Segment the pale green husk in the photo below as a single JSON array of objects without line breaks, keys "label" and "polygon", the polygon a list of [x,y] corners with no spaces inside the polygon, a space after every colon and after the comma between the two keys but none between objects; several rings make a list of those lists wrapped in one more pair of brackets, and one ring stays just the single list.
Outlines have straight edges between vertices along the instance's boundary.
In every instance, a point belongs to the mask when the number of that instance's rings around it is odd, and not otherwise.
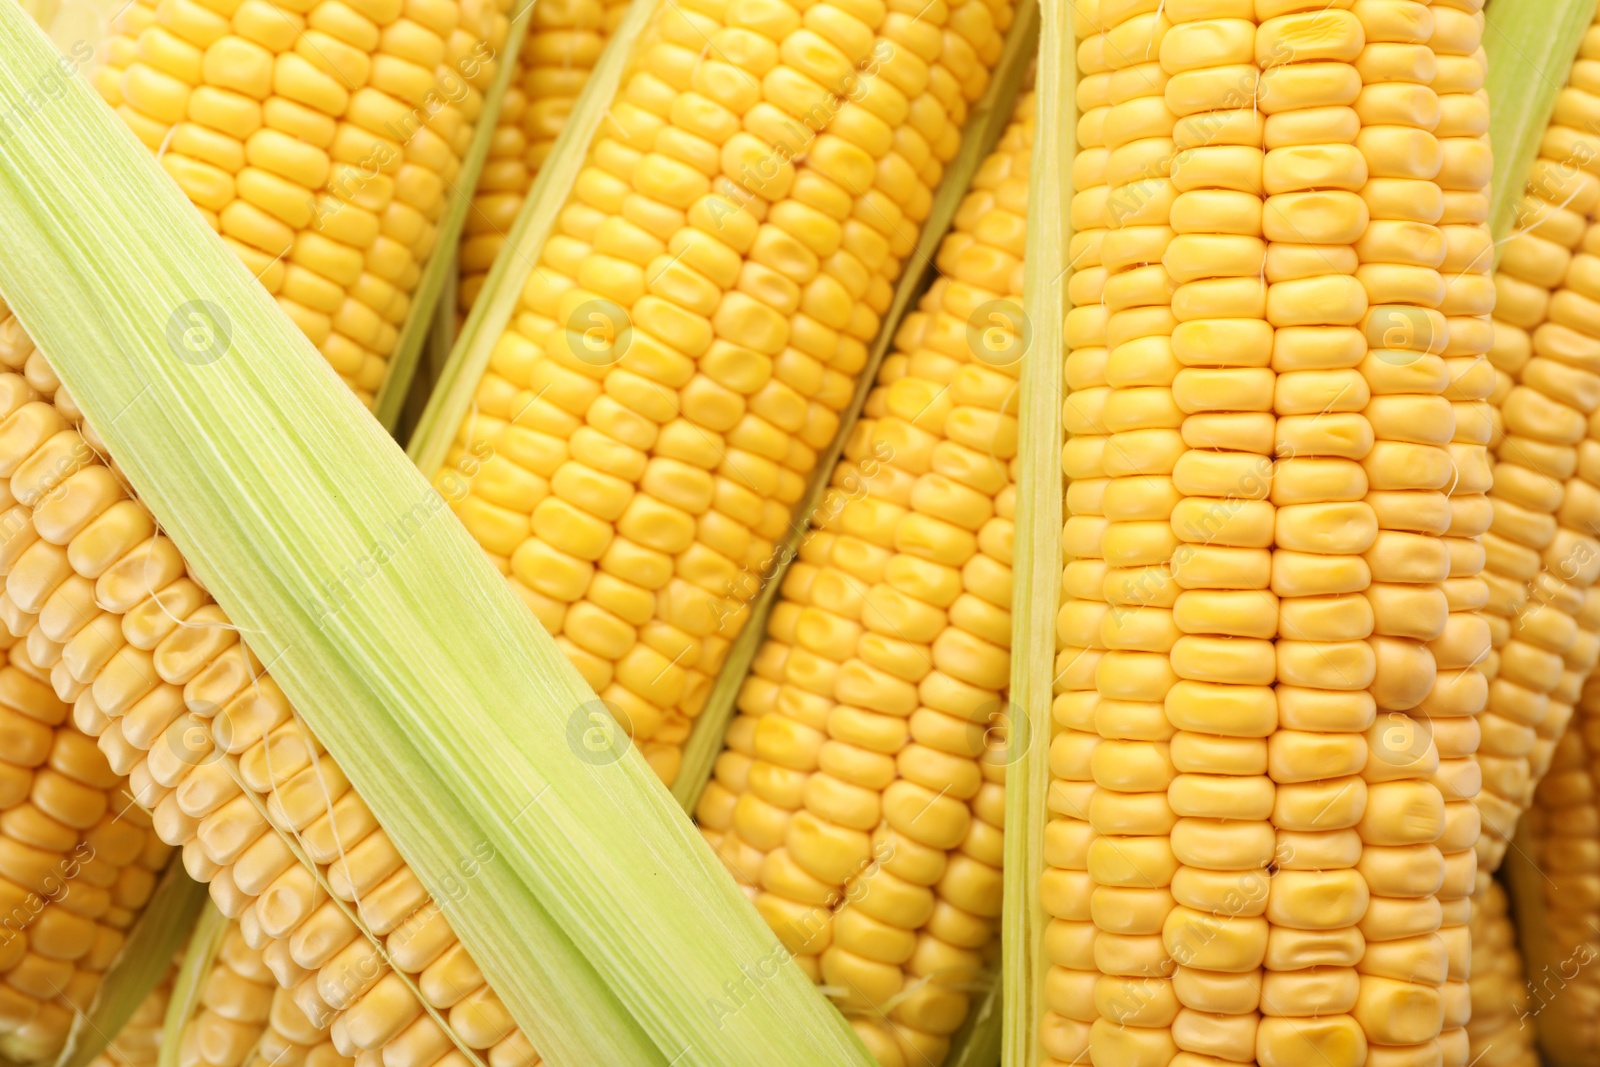
[{"label": "pale green husk", "polygon": [[172,960],[194,927],[208,896],[204,886],[193,881],[185,872],[181,858],[175,854],[111,967],[107,970],[92,1003],[75,1017],[67,1042],[51,1067],[85,1067],[107,1047],[173,964]]},{"label": "pale green husk", "polygon": [[1024,309],[1033,330],[1032,347],[1025,354],[1020,382],[1018,488],[1014,538],[1011,678],[1009,698],[1013,740],[1022,750],[1007,767],[1002,958],[1005,1019],[1002,1061],[1008,1067],[1033,1067],[1043,1056],[1038,1043],[1046,968],[1041,943],[1046,921],[1039,895],[1048,784],[1057,599],[1061,583],[1063,338],[1070,237],[1069,182],[1076,141],[1075,62],[1070,8],[1061,0],[1041,0],[1041,45],[1036,78],[1037,113],[1029,191],[1029,215],[1025,256]]},{"label": "pale green husk", "polygon": [[1511,234],[1517,208],[1523,196],[1526,178],[1552,114],[1559,91],[1564,87],[1584,33],[1594,18],[1596,0],[1494,0],[1485,7],[1486,25],[1483,41],[1489,64],[1485,86],[1491,102],[1490,131],[1494,162],[1491,184],[1491,232],[1496,248],[1496,263],[1505,239]]},{"label": "pale green husk", "polygon": [[162,1040],[158,1054],[157,1067],[178,1067],[182,1033],[186,1025],[200,1010],[206,982],[225,937],[230,921],[207,899],[184,950],[182,962],[171,991],[162,1029]]},{"label": "pale green husk", "polygon": [[[534,1044],[553,1065],[869,1065],[858,1039],[794,964],[635,750],[596,764],[580,733],[593,695],[405,456],[192,208],[147,152],[80,80],[63,77],[49,45],[15,4],[0,4],[0,291],[105,441],[122,470],[381,821]],[[198,299],[228,319],[206,363],[181,343]]]}]

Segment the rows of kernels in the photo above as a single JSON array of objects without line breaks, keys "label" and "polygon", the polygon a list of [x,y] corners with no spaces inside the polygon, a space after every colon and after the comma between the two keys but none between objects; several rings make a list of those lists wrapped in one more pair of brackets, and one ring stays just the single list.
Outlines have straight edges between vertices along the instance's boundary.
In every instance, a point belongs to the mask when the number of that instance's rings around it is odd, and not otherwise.
[{"label": "rows of kernels", "polygon": [[[9,471],[9,490],[19,501],[38,500],[30,515],[24,506],[0,554],[9,599],[22,608],[37,600],[39,620],[61,617],[88,592],[100,614],[72,637],[47,675],[59,698],[71,701],[73,723],[97,742],[141,806],[151,811],[156,835],[181,849],[189,874],[209,883],[212,898],[244,931],[308,1018],[328,1023],[335,1048],[346,1057],[393,1047],[410,1064],[463,1063],[437,1018],[495,1067],[529,1067],[538,1057],[487,985],[445,920],[333,760],[304,729],[284,696],[200,585],[188,577],[180,554],[97,457],[106,451],[58,384],[42,355],[28,345],[0,350],[5,362],[27,374],[0,374],[0,470]],[[385,943],[381,951],[346,917],[349,904],[358,904],[368,929]],[[298,863],[285,841],[292,832],[319,870],[317,876]],[[437,1016],[426,1011],[390,964],[409,975]],[[339,900],[327,899],[319,885],[328,884]],[[41,478],[59,491],[41,494]]]},{"label": "rows of kernels", "polygon": [[1449,327],[1439,309],[1445,294],[1441,146],[1434,132],[1442,119],[1435,77],[1445,60],[1432,50],[1434,11],[1410,0],[1388,0],[1356,8],[1367,41],[1357,64],[1363,85],[1355,106],[1362,122],[1357,144],[1367,180],[1360,189],[1370,220],[1356,246],[1366,334],[1360,374],[1349,379],[1373,442],[1363,459],[1366,515],[1375,534],[1366,552],[1369,691],[1377,706],[1362,777],[1368,785],[1368,807],[1358,826],[1362,843],[1360,870],[1370,897],[1360,928],[1365,940],[1355,1012],[1369,1042],[1369,1054],[1413,1062],[1443,1055],[1446,1062],[1465,1062],[1465,1049],[1440,1045],[1441,1027],[1459,1030],[1470,1008],[1462,986],[1458,1003],[1446,1003],[1443,990],[1449,967],[1443,924],[1465,927],[1474,856],[1459,852],[1477,826],[1471,803],[1447,809],[1445,799],[1468,799],[1477,791],[1471,755],[1443,760],[1420,707],[1435,689],[1438,667],[1428,643],[1443,636],[1448,620],[1449,552],[1442,538],[1452,521],[1447,492],[1457,477],[1449,447],[1455,435],[1454,410],[1444,394],[1449,374],[1442,357]]},{"label": "rows of kernels", "polygon": [[250,946],[236,921],[227,928],[208,975],[203,980],[198,1008],[177,1037],[179,1067],[351,1067],[352,1060],[339,1054],[330,1041],[325,1026],[318,1026],[304,1014],[289,990],[279,986],[261,951]]},{"label": "rows of kernels", "polygon": [[[1596,654],[1595,638],[1577,623],[1585,592],[1600,572],[1600,545],[1585,521],[1595,515],[1590,497],[1574,478],[1587,421],[1600,404],[1591,332],[1580,287],[1588,276],[1580,250],[1600,196],[1600,187],[1581,127],[1586,109],[1600,105],[1581,76],[1564,88],[1532,169],[1516,232],[1507,242],[1494,278],[1496,293],[1491,359],[1497,379],[1493,401],[1500,424],[1494,443],[1493,520],[1483,539],[1490,596],[1485,611],[1495,652],[1477,759],[1482,771],[1480,865],[1491,871],[1498,867],[1537,780],[1532,761],[1545,754],[1570,717],[1577,687]],[[1600,57],[1600,30],[1592,26],[1584,39],[1575,76]]]},{"label": "rows of kernels", "polygon": [[[7,591],[0,594],[0,651],[0,718],[6,733],[0,756],[0,902],[3,919],[0,952],[0,1051],[19,1063],[47,1058],[58,1052],[76,1013],[93,999],[102,976],[122,946],[126,932],[145,905],[171,853],[151,832],[150,818],[133,806],[126,779],[115,773],[93,743],[69,719],[70,707],[50,690],[49,660],[62,654],[63,646],[51,640],[92,623],[93,605],[79,601],[41,626]],[[25,527],[28,499],[19,502],[8,489],[0,493],[0,504],[11,518],[7,531]],[[53,490],[53,474],[36,475],[24,490],[36,496]],[[51,554],[15,543],[40,558]]]},{"label": "rows of kernels", "polygon": [[1034,99],[1025,93],[1010,127],[976,176],[936,260],[942,275],[902,324],[833,480],[835,488],[801,557],[789,570],[754,672],[740,692],[740,715],[696,813],[706,834],[790,950],[828,988],[885,1067],[941,1062],[968,1006],[966,992],[981,974],[1000,908],[1004,764],[990,755],[985,736],[1002,705],[1009,667],[1016,362],[1008,348],[995,358],[973,348],[968,329],[977,314],[984,337],[1001,326],[981,317],[990,300],[1019,307]]},{"label": "rows of kernels", "polygon": [[[1418,708],[1428,719],[1441,764],[1434,779],[1446,801],[1446,831],[1439,843],[1448,873],[1438,893],[1443,909],[1457,909],[1478,882],[1475,845],[1482,827],[1474,801],[1482,782],[1475,756],[1480,736],[1476,715],[1483,710],[1488,686],[1480,667],[1490,648],[1488,624],[1477,614],[1489,597],[1481,574],[1484,556],[1481,539],[1493,516],[1487,494],[1492,482],[1487,445],[1493,433],[1486,401],[1493,390],[1495,373],[1485,357],[1492,343],[1493,284],[1489,277],[1492,260],[1487,188],[1491,166],[1488,132],[1489,102],[1480,82],[1486,67],[1481,44],[1484,22],[1480,3],[1469,0],[1434,3],[1432,46],[1436,59],[1434,83],[1441,115],[1436,131],[1442,160],[1438,179],[1444,203],[1439,225],[1446,252],[1439,268],[1446,288],[1438,310],[1445,318],[1446,340],[1442,353],[1447,379],[1444,394],[1454,410],[1454,433],[1448,446],[1454,471],[1448,488],[1449,522],[1443,541],[1449,557],[1448,578],[1441,584],[1449,611],[1443,633],[1429,644],[1437,669],[1433,690]],[[1441,926],[1447,961],[1441,1048],[1445,1067],[1464,1067],[1472,1058],[1471,1037],[1464,1025],[1471,1016],[1471,935],[1465,919],[1455,914]]]},{"label": "rows of kernels", "polygon": [[1478,887],[1473,896],[1470,923],[1470,961],[1471,1019],[1466,1025],[1469,1042],[1469,1062],[1482,1067],[1538,1067],[1539,1063],[1533,1040],[1534,1029],[1522,1018],[1529,1006],[1522,956],[1508,911],[1508,900],[1502,887],[1485,871],[1477,874]]},{"label": "rows of kernels", "polygon": [[112,106],[120,105],[120,81],[122,72],[136,59],[138,35],[154,23],[158,0],[136,0],[116,13],[109,23],[107,35],[98,48],[94,77],[103,95]]},{"label": "rows of kernels", "polygon": [[161,1047],[164,1021],[178,967],[175,962],[98,1055],[90,1063],[90,1067],[155,1067]]},{"label": "rows of kernels", "polygon": [[1363,829],[1373,788],[1364,779],[1376,710],[1374,608],[1366,597],[1374,577],[1362,557],[1379,537],[1364,463],[1373,446],[1364,363],[1370,358],[1362,324],[1369,308],[1356,247],[1370,221],[1361,193],[1370,175],[1363,148],[1362,75],[1355,63],[1369,46],[1361,18],[1329,11],[1324,24],[1308,5],[1281,5],[1258,32],[1257,52],[1281,52],[1285,61],[1262,75],[1265,157],[1262,167],[1267,322],[1270,336],[1271,407],[1277,457],[1261,534],[1271,546],[1266,585],[1276,602],[1276,717],[1263,761],[1274,786],[1272,819],[1282,856],[1267,905],[1268,937],[1260,995],[1263,1037],[1272,1026],[1273,1045],[1263,1042],[1262,1063],[1280,1064],[1293,1055],[1297,1027],[1337,1063],[1360,1063],[1367,1046],[1360,977],[1369,894]]},{"label": "rows of kernels", "polygon": [[[1175,1054],[1174,1021],[1180,1012],[1164,930],[1175,914],[1173,817],[1165,792],[1174,775],[1168,742],[1173,732],[1162,703],[1174,681],[1169,665],[1171,610],[1159,591],[1146,591],[1146,574],[1161,578],[1171,562],[1171,456],[1181,444],[1172,406],[1170,351],[1175,281],[1162,261],[1171,243],[1175,115],[1164,99],[1172,53],[1163,38],[1192,12],[1157,3],[1101,3],[1102,59],[1109,72],[1103,132],[1106,154],[1105,233],[1100,242],[1105,323],[1105,389],[1067,402],[1106,435],[1100,453],[1105,482],[1088,487],[1104,518],[1101,541],[1107,609],[1091,601],[1083,605],[1084,622],[1099,615],[1099,645],[1072,672],[1094,662],[1097,698],[1072,705],[1073,727],[1094,726],[1101,738],[1090,757],[1093,791],[1088,827],[1096,835],[1087,852],[1096,979],[1090,1053],[1096,1064],[1163,1065]],[[1070,646],[1088,647],[1080,634],[1067,637]]]},{"label": "rows of kernels", "polygon": [[1101,554],[1104,434],[1097,417],[1106,389],[1106,310],[1101,299],[1106,277],[1099,253],[1106,234],[1106,125],[1111,75],[1103,57],[1104,39],[1098,32],[1098,2],[1074,6],[1074,34],[1078,40],[1077,141],[1072,177],[1069,306],[1065,322],[1063,475],[1066,484],[1062,574],[1051,717],[1048,806],[1041,901],[1050,921],[1042,944],[1049,963],[1039,1043],[1054,1065],[1078,1063],[1087,1051],[1091,1026],[1098,1017],[1093,994],[1099,971],[1094,956],[1096,930],[1090,907],[1092,888],[1088,873],[1092,831],[1093,753],[1099,739],[1095,726],[1095,670],[1104,649],[1099,627],[1105,612],[1105,565]]},{"label": "rows of kernels", "polygon": [[776,542],[784,536],[820,450],[830,442],[891,296],[891,284],[931,204],[933,185],[959,145],[959,126],[999,56],[1008,3],[842,0],[796,9],[783,0],[704,0],[664,6],[638,47],[637,60],[522,293],[520,312],[497,346],[446,470],[493,449],[455,510],[602,698],[610,702],[664,780],[676,776],[680,751]]},{"label": "rows of kernels", "polygon": [[513,225],[528,192],[609,37],[628,9],[625,0],[561,0],[533,5],[530,26],[518,57],[516,73],[502,100],[495,135],[463,229],[459,254],[458,316],[466,316]]},{"label": "rows of kernels", "polygon": [[151,19],[136,19],[109,41],[93,82],[212,225],[358,395],[369,405],[381,383],[422,266],[434,248],[436,227],[468,142],[508,26],[503,5],[494,0],[179,0],[154,6]]},{"label": "rows of kernels", "polygon": [[1593,1062],[1596,1044],[1600,1039],[1600,976],[1591,963],[1600,952],[1600,850],[1595,846],[1600,829],[1600,796],[1595,788],[1600,765],[1600,680],[1591,679],[1585,686],[1571,725],[1559,738],[1548,772],[1537,785],[1527,817],[1528,852],[1516,860],[1533,867],[1526,881],[1540,897],[1530,902],[1519,902],[1519,910],[1542,911],[1541,933],[1523,939],[1530,995],[1518,1024],[1530,1021],[1537,1034],[1541,1061],[1554,1067],[1572,1067]]}]

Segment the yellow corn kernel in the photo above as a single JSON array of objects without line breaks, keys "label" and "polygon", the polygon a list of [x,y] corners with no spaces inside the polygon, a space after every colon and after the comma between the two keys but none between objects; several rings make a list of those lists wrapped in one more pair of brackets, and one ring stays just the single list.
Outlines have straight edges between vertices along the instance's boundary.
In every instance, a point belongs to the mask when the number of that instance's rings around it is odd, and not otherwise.
[{"label": "yellow corn kernel", "polygon": [[[340,3],[312,6],[272,0],[249,0],[223,9],[192,1],[157,6],[118,29],[91,78],[177,181],[369,406],[382,382],[396,333],[391,325],[404,319],[404,302],[431,247],[419,224],[439,217],[444,185],[453,178],[470,135],[470,120],[494,71],[473,45],[497,47],[507,29],[503,3],[448,8],[451,16],[430,22],[402,16],[398,7],[361,11]],[[362,284],[363,271],[385,285]],[[284,282],[285,263],[299,276]]]}]

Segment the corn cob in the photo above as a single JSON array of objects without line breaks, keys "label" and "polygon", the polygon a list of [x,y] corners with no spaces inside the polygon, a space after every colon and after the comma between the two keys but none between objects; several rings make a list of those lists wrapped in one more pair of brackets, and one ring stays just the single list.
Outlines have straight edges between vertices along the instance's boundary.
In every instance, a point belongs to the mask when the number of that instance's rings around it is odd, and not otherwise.
[{"label": "corn cob", "polygon": [[1006,0],[823,3],[800,11],[776,0],[702,0],[663,6],[638,46],[637,58],[525,286],[515,319],[500,338],[439,478],[458,482],[469,467],[470,489],[455,511],[668,783],[676,776],[685,739],[816,463],[817,452],[833,439],[905,259],[972,101],[983,91],[1012,15]]},{"label": "corn cob", "polygon": [[91,1067],[156,1067],[163,1036],[163,1026],[177,970],[175,962],[155,988],[151,990],[120,1030],[91,1062]]},{"label": "corn cob", "polygon": [[992,947],[1000,903],[1004,765],[988,751],[990,719],[999,716],[1009,669],[1012,525],[1022,262],[1034,100],[1024,93],[1003,138],[977,174],[935,261],[942,275],[902,324],[797,562],[788,571],[722,753],[696,811],[703,831],[801,965],[828,989],[885,1067],[942,1062]]},{"label": "corn cob", "polygon": [[364,402],[372,405],[424,263],[433,250],[435,229],[468,143],[508,27],[505,2],[494,0],[389,0],[350,5],[338,0],[181,0],[165,3],[139,0],[120,14],[91,80],[207,219]]},{"label": "corn cob", "polygon": [[[49,668],[31,667],[32,640],[13,645],[13,660],[28,664],[43,702],[51,685],[78,729],[93,737],[166,844],[144,848],[148,857],[179,845],[189,874],[208,883],[213,900],[241,929],[309,1020],[326,1027],[340,1056],[383,1055],[417,1067],[463,1067],[479,1059],[494,1067],[531,1067],[538,1058],[427,894],[330,756],[305,729],[277,686],[164,537],[103,459],[105,450],[19,325],[6,314],[0,351],[0,464],[15,500],[0,557],[6,590],[0,614],[8,628],[58,637]],[[48,1003],[20,1037],[65,1013]],[[144,817],[134,808],[123,823],[134,828]],[[291,840],[315,866],[315,872],[291,850]]]},{"label": "corn cob", "polygon": [[1533,1046],[1533,1030],[1524,1018],[1529,1006],[1522,957],[1508,913],[1508,903],[1502,887],[1485,872],[1478,875],[1478,886],[1472,899],[1471,934],[1472,947],[1471,978],[1472,1017],[1466,1028],[1470,1037],[1471,1062],[1481,1067],[1538,1067],[1538,1058]]},{"label": "corn cob", "polygon": [[[351,1067],[353,1060],[336,1052],[324,1028],[313,1023],[298,1006],[289,990],[279,986],[261,951],[249,946],[236,920],[230,923],[202,988],[198,1009],[177,1035],[179,1067]],[[288,942],[278,941],[269,946],[269,952],[287,952]]]},{"label": "corn cob", "polygon": [[1600,812],[1596,800],[1596,744],[1600,739],[1600,680],[1589,679],[1572,722],[1555,744],[1549,770],[1534,790],[1533,807],[1527,812],[1527,852],[1515,854],[1510,865],[1517,894],[1518,924],[1527,967],[1529,997],[1519,1016],[1519,1024],[1530,1024],[1536,1033],[1542,1062],[1555,1067],[1592,1063],[1600,1028],[1600,978],[1593,962],[1600,953]]},{"label": "corn cob", "polygon": [[[1470,99],[1483,75],[1471,10],[1380,0],[1341,11],[1314,4],[1132,3],[1085,12],[1084,70],[1106,72],[1103,90],[1085,78],[1074,218],[1079,233],[1067,333],[1067,518],[1050,823],[1046,844],[1049,977],[1045,1050],[1064,1063],[1088,1050],[1100,1065],[1219,1059],[1276,1065],[1321,1057],[1332,1063],[1457,1061],[1465,1053],[1465,937],[1437,932],[1464,924],[1471,880],[1470,729],[1438,726],[1451,742],[1444,770],[1425,718],[1471,715],[1470,700],[1447,705],[1437,666],[1430,644],[1445,636],[1450,608],[1469,610],[1470,558],[1473,482],[1451,506],[1457,422],[1451,401],[1470,398],[1471,341],[1449,348],[1447,316],[1468,319],[1486,309],[1471,276],[1446,285],[1447,227],[1480,219],[1483,170]],[[1456,258],[1466,268],[1475,238],[1463,232]],[[1455,99],[1440,144],[1441,92]],[[1464,543],[1456,572],[1445,533]],[[1452,642],[1450,671],[1470,665]]]},{"label": "corn cob", "polygon": [[1063,429],[1068,436],[1061,457],[1067,483],[1062,541],[1064,559],[1057,624],[1057,657],[1051,717],[1050,776],[1041,901],[1049,920],[1043,948],[1048,963],[1040,1044],[1053,1065],[1077,1063],[1088,1055],[1091,1024],[1099,1017],[1094,996],[1100,970],[1094,956],[1096,929],[1091,910],[1093,886],[1088,877],[1090,850],[1095,834],[1090,812],[1095,789],[1092,759],[1099,742],[1093,719],[1096,668],[1105,650],[1099,626],[1106,613],[1106,565],[1102,554],[1105,435],[1098,424],[1107,389],[1107,309],[1102,299],[1107,273],[1100,253],[1107,233],[1107,146],[1111,78],[1100,22],[1101,2],[1093,0],[1073,6],[1077,50],[1077,152],[1073,159],[1071,181],[1068,310],[1064,326],[1064,380]]},{"label": "corn cob", "polygon": [[1530,172],[1516,231],[1507,242],[1495,279],[1494,345],[1489,355],[1496,371],[1497,432],[1493,491],[1494,519],[1484,541],[1490,598],[1485,610],[1496,652],[1487,665],[1493,676],[1481,722],[1480,766],[1483,772],[1481,862],[1490,871],[1500,864],[1510,839],[1600,648],[1593,625],[1582,620],[1585,592],[1600,572],[1600,542],[1595,541],[1595,482],[1580,465],[1588,419],[1600,404],[1593,332],[1587,318],[1590,258],[1582,248],[1600,196],[1600,180],[1586,168],[1593,157],[1593,64],[1600,55],[1600,29],[1590,27]]},{"label": "corn cob", "polygon": [[458,319],[469,312],[537,174],[604,45],[628,6],[620,0],[566,0],[533,5],[529,32],[518,58],[517,72],[502,101],[490,155],[474,194],[472,211],[463,229],[459,258]]},{"label": "corn cob", "polygon": [[[0,1053],[20,1064],[45,1059],[59,1052],[75,1015],[88,1007],[171,854],[152,831],[149,817],[132,803],[126,779],[114,772],[92,742],[68,720],[69,707],[50,690],[48,670],[37,665],[34,654],[48,654],[53,643],[30,627],[18,635],[0,633],[7,662],[0,669],[0,718],[5,742],[0,752],[0,995]],[[7,533],[27,527],[26,506],[7,494]],[[10,600],[0,599],[8,626],[13,618]]]}]

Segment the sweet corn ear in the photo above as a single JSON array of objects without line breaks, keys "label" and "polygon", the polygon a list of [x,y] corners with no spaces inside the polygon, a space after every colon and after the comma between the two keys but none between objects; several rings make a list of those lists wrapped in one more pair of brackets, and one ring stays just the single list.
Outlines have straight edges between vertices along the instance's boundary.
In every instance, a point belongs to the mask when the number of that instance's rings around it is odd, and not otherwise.
[{"label": "sweet corn ear", "polygon": [[1352,7],[1100,4],[1075,10],[1079,150],[1073,162],[1061,472],[1067,479],[1043,883],[1045,979],[1039,1041],[1051,1064],[1296,1063],[1467,1062],[1466,919],[1475,870],[1477,713],[1484,702],[1481,535],[1490,518],[1487,435],[1470,423],[1492,385],[1480,367],[1489,343],[1486,106],[1477,4],[1381,0]]},{"label": "sweet corn ear", "polygon": [[[771,944],[770,936],[636,753],[595,768],[567,716],[593,696],[456,522],[437,521],[443,502],[326,372],[292,322],[255,285],[84,85],[67,79],[49,121],[0,142],[6,170],[36,194],[0,199],[13,256],[0,257],[0,288],[51,358],[11,351],[7,486],[18,500],[13,548],[57,547],[3,558],[0,575],[43,614],[57,592],[72,605],[90,580],[97,623],[49,669],[51,687],[153,810],[152,821],[272,966],[342,1054],[391,1054],[419,1067],[447,1058],[517,1067],[537,1058],[517,1027],[526,1019],[552,1060],[652,1064],[678,1059],[692,1037],[690,1062],[865,1063],[866,1049],[794,966],[763,967],[761,993],[708,1027],[700,991],[720,988]],[[187,291],[204,291],[236,324],[229,353],[197,366],[163,327]],[[0,6],[17,78],[0,79],[0,106],[25,107],[18,85],[59,68],[20,10]],[[17,263],[64,262],[85,243],[121,254],[115,279],[97,254],[62,279],[17,273]],[[101,456],[114,455],[205,576],[203,584]],[[117,402],[131,376],[104,372],[108,360],[140,368],[151,394],[141,404]],[[106,160],[104,176],[59,164],[86,156]],[[337,588],[342,563],[361,568],[360,585]],[[448,923],[423,886],[451,894]],[[286,957],[267,956],[267,943],[288,937]],[[269,649],[271,676],[247,648]],[[198,497],[168,482],[211,485]],[[381,553],[395,536],[406,551]]]},{"label": "sweet corn ear", "polygon": [[789,950],[853,1021],[883,1065],[941,1063],[998,948],[1005,777],[1005,694],[1010,664],[1012,515],[1015,507],[1016,388],[1028,330],[1020,305],[1035,100],[1030,92],[1018,100],[1010,126],[979,171],[937,256],[940,277],[901,323],[818,514],[786,576],[720,758],[695,810],[702,830]]},{"label": "sweet corn ear", "polygon": [[[135,0],[119,10],[89,79],[192,202],[366,405],[373,406],[425,264],[435,250],[437,229],[470,142],[510,24],[505,0],[386,0],[363,4],[261,0]],[[203,307],[185,327],[223,329]]]},{"label": "sweet corn ear", "polygon": [[432,474],[459,516],[666,782],[677,777],[684,743],[754,599],[768,579],[821,454],[835,439],[902,270],[973,103],[983,95],[1013,16],[1009,0],[814,6],[800,11],[772,0],[709,1],[657,9],[570,189],[561,191],[552,232],[505,281],[521,291],[509,321],[470,342],[459,366],[483,367],[436,399],[412,455],[437,455]]},{"label": "sweet corn ear", "polygon": [[[4,625],[31,633],[45,620],[74,617],[71,607],[87,588],[99,613],[60,642],[13,640],[13,659],[26,665],[84,738],[87,753],[127,775],[131,826],[152,825],[156,857],[177,846],[190,876],[209,885],[213,901],[228,918],[249,917],[226,941],[219,967],[233,961],[260,980],[268,957],[299,1011],[330,1035],[339,1056],[352,1057],[396,1044],[427,1065],[454,1053],[454,1039],[494,1057],[495,1067],[529,1067],[537,1056],[461,949],[446,921],[329,754],[323,750],[204,589],[187,574],[182,557],[101,459],[107,452],[14,318],[6,320],[5,337],[23,339],[2,351],[5,469],[28,476],[70,442],[73,460],[54,495],[34,496],[31,519],[19,500],[5,558]],[[462,988],[430,994],[421,974],[443,956],[453,960]],[[197,1030],[184,1067],[207,1059],[206,1032],[238,1040],[237,1028],[220,1024]],[[340,903],[359,901],[367,929],[401,937],[382,952]],[[283,836],[292,829],[314,868],[305,867]],[[403,981],[389,964],[412,967]],[[471,1007],[455,1011],[463,995]]]}]

